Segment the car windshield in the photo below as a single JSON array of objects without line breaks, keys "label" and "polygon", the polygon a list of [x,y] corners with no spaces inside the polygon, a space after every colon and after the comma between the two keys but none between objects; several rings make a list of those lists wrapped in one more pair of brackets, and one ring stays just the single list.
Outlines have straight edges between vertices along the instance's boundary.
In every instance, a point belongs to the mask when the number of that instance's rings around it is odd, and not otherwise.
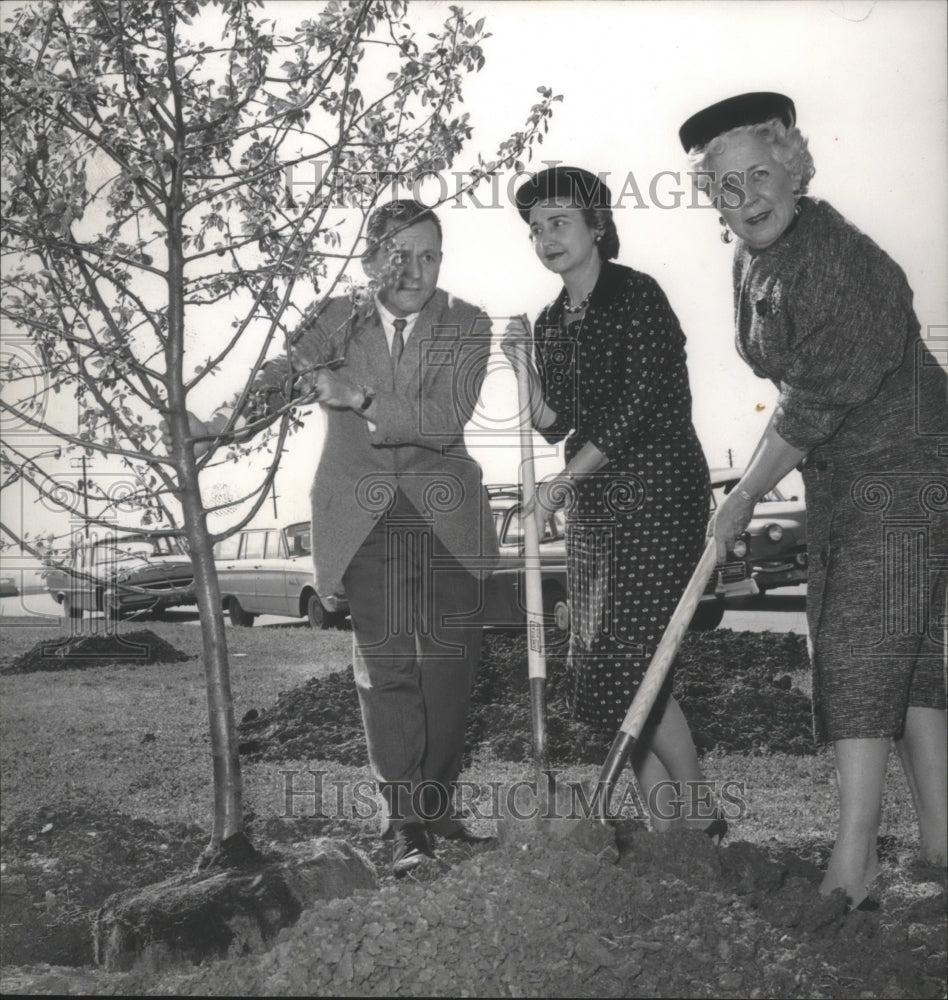
[{"label": "car windshield", "polygon": [[[520,545],[523,541],[523,533],[520,515],[520,504],[510,507],[493,510],[495,525],[501,545]],[[561,510],[557,510],[547,520],[544,526],[543,542],[549,541],[562,537],[564,530],[564,524],[565,516]]]},{"label": "car windshield", "polygon": [[303,523],[291,525],[286,529],[286,534],[289,552],[291,556],[307,555],[311,555],[311,526],[309,522],[303,522]]},{"label": "car windshield", "polygon": [[137,535],[133,536],[107,536],[100,538],[93,538],[89,543],[81,542],[75,547],[74,559],[78,562],[112,563],[119,561],[148,561],[156,557],[185,556],[185,550],[177,539],[166,537],[150,538]]}]

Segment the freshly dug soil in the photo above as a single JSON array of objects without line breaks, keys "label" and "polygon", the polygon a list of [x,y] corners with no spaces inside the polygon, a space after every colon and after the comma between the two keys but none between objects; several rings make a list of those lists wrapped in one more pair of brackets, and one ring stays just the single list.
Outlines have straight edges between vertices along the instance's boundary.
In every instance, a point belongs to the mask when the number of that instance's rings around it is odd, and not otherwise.
[{"label": "freshly dug soil", "polygon": [[2,673],[17,674],[37,672],[87,669],[117,664],[148,665],[186,661],[190,658],[149,629],[129,632],[90,634],[40,642],[2,668]]},{"label": "freshly dug soil", "polygon": [[[700,833],[651,834],[634,821],[615,829],[615,851],[595,850],[597,837],[558,839],[531,827],[502,847],[456,848],[439,843],[439,861],[399,883],[384,877],[380,891],[363,891],[307,909],[266,953],[208,963],[192,971],[112,974],[48,966],[2,970],[4,992],[163,995],[718,997],[779,997],[896,998],[944,996],[946,959],[945,885],[943,873],[921,867],[872,887],[882,909],[848,914],[842,895],[819,896],[820,869],[787,847],[736,843],[717,849]],[[74,858],[70,865],[92,876],[145,880],[160,873],[157,866],[133,875],[134,857],[148,857],[142,845],[168,843],[155,827],[121,817],[47,812],[15,825],[17,849],[37,842],[30,825],[44,818],[60,834],[42,849]],[[258,838],[278,829],[282,838],[343,834],[345,824],[302,819],[291,829],[286,821],[257,828]],[[83,840],[101,830],[109,850],[83,856]],[[193,831],[178,830],[172,861],[184,866],[181,854]],[[390,849],[374,838],[376,862],[388,863]],[[350,827],[350,841],[362,847],[362,838]]]},{"label": "freshly dug soil", "polygon": [[236,989],[259,995],[389,996],[579,996],[613,997],[746,996],[938,996],[944,988],[944,939],[917,918],[931,903],[907,905],[898,922],[871,914],[844,915],[844,900],[817,896],[819,872],[804,864],[782,861],[746,844],[717,852],[700,833],[662,836],[633,832],[625,840],[618,865],[575,847],[537,841],[524,848],[486,852],[458,866],[437,883],[394,886],[308,911],[268,954],[251,961],[228,962],[175,981],[178,993],[227,995]]},{"label": "freshly dug soil", "polygon": [[[248,834],[261,851],[274,841],[303,848],[314,836],[340,837],[367,854],[379,870],[381,888],[308,908],[269,951],[174,973],[144,969],[117,975],[71,966],[90,961],[89,914],[113,891],[160,880],[195,863],[208,837],[195,827],[161,826],[102,810],[46,806],[15,818],[3,831],[3,965],[0,990],[33,994],[413,996],[748,997],[944,997],[946,988],[946,872],[914,863],[892,864],[906,846],[882,844],[883,872],[871,888],[880,910],[848,913],[842,894],[822,898],[818,892],[827,839],[755,845],[733,841],[718,849],[701,833],[649,834],[643,821],[620,821],[611,850],[597,849],[595,836],[559,838],[527,822],[524,835],[471,848],[439,840],[438,859],[399,883],[390,876],[391,848],[363,823],[340,816],[249,817]],[[733,749],[812,752],[809,700],[791,686],[791,676],[805,666],[805,649],[798,637],[720,632],[688,636],[679,658],[677,690],[694,728],[711,743]],[[245,750],[272,760],[328,757],[352,765],[364,760],[364,744],[353,682],[347,671],[292,690],[241,726]],[[489,636],[476,691],[469,749],[506,754],[508,760],[530,760],[525,648],[518,637]],[[602,761],[605,742],[570,722],[565,700],[569,679],[561,659],[550,658],[550,730],[557,762]]]},{"label": "freshly dug soil", "polygon": [[[717,747],[725,750],[762,751],[808,754],[815,752],[809,697],[791,686],[791,675],[808,669],[805,639],[799,635],[719,631],[687,634],[678,655],[674,692],[690,722],[698,749]],[[273,706],[248,712],[239,726],[240,751],[249,758],[271,760],[322,759],[362,766],[367,761],[358,700],[350,672],[342,672],[314,679],[281,695]],[[526,641],[521,635],[486,635],[482,660],[474,687],[467,736],[467,761],[477,752],[512,762],[530,762],[532,751]],[[602,764],[615,734],[605,734],[571,720],[568,702],[571,680],[564,656],[547,657],[547,720],[549,753],[551,764]]]}]

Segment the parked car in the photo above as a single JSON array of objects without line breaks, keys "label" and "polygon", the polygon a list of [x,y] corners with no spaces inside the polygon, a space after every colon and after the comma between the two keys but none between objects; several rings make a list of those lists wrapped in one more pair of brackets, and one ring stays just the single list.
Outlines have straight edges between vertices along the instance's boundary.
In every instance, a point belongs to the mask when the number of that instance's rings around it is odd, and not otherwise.
[{"label": "parked car", "polygon": [[[487,627],[508,628],[524,626],[526,618],[526,592],[524,542],[520,516],[521,494],[518,486],[491,486],[488,491],[499,543],[500,556],[497,568],[488,580],[485,590],[484,622]],[[543,537],[539,543],[543,612],[548,624],[554,625],[565,633],[569,628],[569,613],[567,599],[565,540],[565,519],[562,511],[556,511],[546,522]]]},{"label": "parked car", "polygon": [[[798,585],[807,581],[808,570],[805,502],[794,496],[788,497],[778,488],[773,488],[759,501],[748,527],[732,548],[733,557],[744,564],[743,580],[753,585],[749,593],[742,593],[736,588],[725,594],[729,597],[752,596],[780,587]],[[712,469],[712,484],[715,497],[714,506],[736,486],[743,473],[742,469]]]},{"label": "parked car", "polygon": [[311,525],[307,521],[294,523],[282,528],[248,528],[215,545],[215,558],[223,606],[235,626],[250,627],[260,613],[307,619],[312,628],[323,629],[342,626],[348,616],[348,602],[343,594],[317,595],[311,549]]},{"label": "parked car", "polygon": [[115,620],[128,611],[145,611],[158,614],[171,607],[195,603],[193,571],[191,560],[182,543],[174,538],[149,536],[136,533],[106,533],[81,538],[61,559],[53,558],[43,572],[47,591],[62,607],[66,617],[79,618],[86,612],[100,612]]},{"label": "parked car", "polygon": [[[520,521],[520,492],[518,486],[496,486],[488,488],[500,545],[500,562],[486,589],[486,625],[496,627],[516,627],[525,624],[526,601],[523,539]],[[565,633],[569,630],[565,542],[565,517],[562,510],[557,510],[547,522],[539,548],[544,615],[548,623]],[[735,588],[745,573],[744,564],[737,559],[734,566],[721,564],[710,581],[689,627],[694,630],[711,630],[719,625],[725,610],[723,595],[726,588],[722,580],[730,574]]]},{"label": "parked car", "polygon": [[14,597],[19,595],[19,589],[15,577],[7,575],[0,576],[0,597]]}]

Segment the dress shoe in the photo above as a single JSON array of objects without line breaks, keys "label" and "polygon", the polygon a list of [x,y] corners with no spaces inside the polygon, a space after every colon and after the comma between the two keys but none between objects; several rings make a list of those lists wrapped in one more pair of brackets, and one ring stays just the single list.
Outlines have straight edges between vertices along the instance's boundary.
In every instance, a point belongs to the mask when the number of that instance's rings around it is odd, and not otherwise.
[{"label": "dress shoe", "polygon": [[427,830],[423,824],[417,822],[407,823],[394,831],[393,870],[395,877],[401,877],[417,867],[435,858]]},{"label": "dress shoe", "polygon": [[442,835],[444,839],[456,844],[462,844],[470,846],[475,846],[495,842],[497,838],[494,836],[486,836],[476,835],[465,826],[462,825],[456,830],[449,834]]}]

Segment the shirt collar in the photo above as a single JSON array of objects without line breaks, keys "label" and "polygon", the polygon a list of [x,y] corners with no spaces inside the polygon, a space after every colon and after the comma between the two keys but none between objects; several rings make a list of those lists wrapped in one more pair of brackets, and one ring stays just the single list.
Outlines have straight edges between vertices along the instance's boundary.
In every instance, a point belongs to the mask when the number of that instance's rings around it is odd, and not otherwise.
[{"label": "shirt collar", "polygon": [[404,317],[397,317],[392,313],[383,305],[379,296],[375,295],[374,299],[376,308],[379,316],[382,323],[385,334],[390,343],[394,335],[394,323],[397,318],[404,318],[406,322],[403,333],[403,338],[407,340],[410,335],[420,313],[417,312]]}]

